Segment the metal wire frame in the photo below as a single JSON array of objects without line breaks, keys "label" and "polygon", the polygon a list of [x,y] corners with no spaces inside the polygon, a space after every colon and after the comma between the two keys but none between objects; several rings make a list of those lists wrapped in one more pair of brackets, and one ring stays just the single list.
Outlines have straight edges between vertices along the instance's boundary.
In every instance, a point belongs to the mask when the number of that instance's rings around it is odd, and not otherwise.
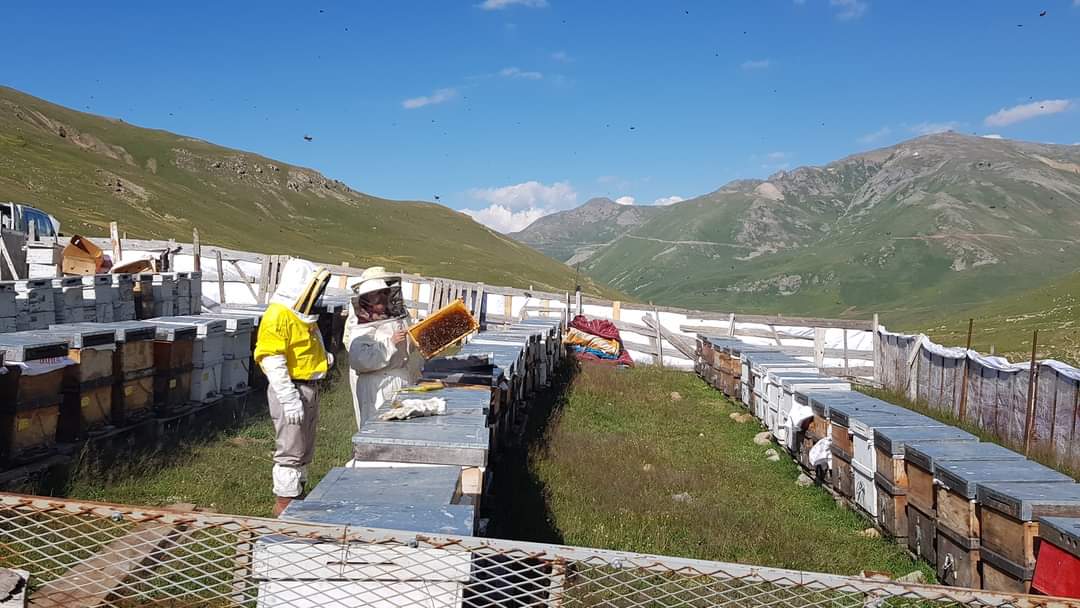
[{"label": "metal wire frame", "polygon": [[791,608],[909,606],[1080,607],[1080,601],[993,592],[615,551],[470,537],[444,536],[342,526],[301,524],[277,520],[0,493],[0,566],[27,572],[30,607],[115,606],[220,607],[451,607],[520,606],[701,607],[710,606]]}]

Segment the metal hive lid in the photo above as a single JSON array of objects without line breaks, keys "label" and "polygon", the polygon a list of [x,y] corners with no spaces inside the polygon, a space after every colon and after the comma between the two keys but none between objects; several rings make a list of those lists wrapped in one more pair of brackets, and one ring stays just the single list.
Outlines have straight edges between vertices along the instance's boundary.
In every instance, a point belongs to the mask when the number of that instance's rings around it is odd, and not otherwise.
[{"label": "metal hive lid", "polygon": [[[154,325],[143,321],[121,321],[117,322],[97,323],[81,323],[67,324],[67,326],[78,327],[85,327],[110,330],[114,332],[114,338],[117,343],[134,342],[138,341],[151,340],[155,338],[156,330]],[[51,325],[49,329],[62,325]]]},{"label": "metal hive lid", "polygon": [[902,456],[907,443],[918,441],[955,441],[978,442],[977,437],[960,429],[937,422],[932,419],[926,418],[928,426],[893,428],[875,428],[874,436],[875,446],[894,456]]},{"label": "metal hive lid", "polygon": [[186,324],[179,324],[160,321],[155,319],[146,320],[155,327],[155,339],[162,341],[192,341],[196,339],[197,335],[197,329],[194,325]]},{"label": "metal hive lid", "polygon": [[224,334],[226,330],[226,323],[225,319],[209,318],[200,315],[198,316],[185,316],[163,317],[152,319],[149,321],[175,324],[195,327],[199,337],[211,337]]},{"label": "metal hive lid", "polygon": [[[1022,482],[1017,485],[1064,484],[1073,484],[1073,480],[1067,476],[1035,462],[1027,460],[1008,460],[1004,461],[945,461],[935,464],[935,477],[945,488],[973,500],[980,495],[980,489],[985,483]],[[1005,492],[1011,492],[1012,488],[1005,488]]]},{"label": "metal hive lid", "polygon": [[1024,460],[1023,456],[1011,450],[993,443],[981,442],[976,443],[966,442],[923,442],[915,441],[905,445],[905,460],[914,464],[926,471],[934,473],[937,462],[974,460],[978,461]]},{"label": "metal hive lid", "polygon": [[15,333],[0,334],[0,349],[6,362],[24,362],[68,356],[68,344],[66,340],[55,336],[44,335],[33,332],[13,332]]},{"label": "metal hive lid", "polygon": [[1080,515],[1080,484],[1064,482],[1059,483],[988,482],[978,484],[977,500],[983,508],[989,508],[1004,513],[1022,521],[1031,521],[1036,517],[1044,515]]},{"label": "metal hive lid", "polygon": [[223,313],[204,313],[202,317],[225,320],[227,333],[242,333],[252,331],[256,325],[256,318],[251,316]]},{"label": "metal hive lid", "polygon": [[50,326],[49,330],[42,330],[36,333],[52,336],[56,336],[67,341],[69,348],[78,349],[106,345],[114,345],[116,340],[114,331],[100,326],[94,327],[88,324],[58,324]]},{"label": "metal hive lid", "polygon": [[132,274],[128,273],[117,273],[113,274],[110,274],[111,280],[111,284],[115,285],[132,284],[134,283],[134,278]]},{"label": "metal hive lid", "polygon": [[26,279],[14,281],[14,286],[16,291],[26,291],[34,289],[39,289],[51,287],[51,283],[52,279],[40,278],[38,279]]},{"label": "metal hive lid", "polygon": [[855,411],[848,414],[846,427],[859,427],[860,431],[872,432],[879,428],[924,428],[930,426],[945,426],[934,420],[910,411],[900,411],[868,409]]},{"label": "metal hive lid", "polygon": [[1045,516],[1039,518],[1039,535],[1042,541],[1048,541],[1076,557],[1080,558],[1080,517],[1067,517]]}]

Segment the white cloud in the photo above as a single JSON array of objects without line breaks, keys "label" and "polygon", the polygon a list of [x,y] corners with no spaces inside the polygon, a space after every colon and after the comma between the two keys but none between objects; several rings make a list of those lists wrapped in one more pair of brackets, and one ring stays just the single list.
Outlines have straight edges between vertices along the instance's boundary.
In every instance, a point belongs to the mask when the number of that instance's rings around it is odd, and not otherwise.
[{"label": "white cloud", "polygon": [[538,80],[543,78],[543,74],[535,71],[524,71],[517,67],[507,67],[500,70],[499,75],[503,77],[512,78],[517,78],[533,80]]},{"label": "white cloud", "polygon": [[548,6],[547,0],[485,0],[481,3],[476,6],[484,10],[501,10],[516,5],[532,8],[543,8]]},{"label": "white cloud", "polygon": [[1003,136],[999,134],[987,134],[985,135],[980,136],[987,139],[1003,139]]},{"label": "white cloud", "polygon": [[614,202],[620,205],[630,206],[635,204],[636,200],[633,196],[622,196],[615,199]]},{"label": "white cloud", "polygon": [[772,152],[767,154],[766,159],[770,161],[781,161],[788,158],[789,155],[786,152]]},{"label": "white cloud", "polygon": [[563,50],[559,50],[551,54],[551,58],[556,61],[564,63],[571,63],[575,60],[567,52]]},{"label": "white cloud", "polygon": [[863,16],[869,10],[869,3],[862,0],[830,0],[829,4],[837,10],[836,17],[841,20],[854,20]]},{"label": "white cloud", "polygon": [[536,208],[530,208],[515,212],[501,205],[494,204],[486,208],[478,210],[462,210],[462,212],[471,217],[476,221],[497,231],[503,233],[517,232],[525,228],[541,217],[547,215],[553,211]]},{"label": "white cloud", "polygon": [[682,197],[675,195],[666,197],[662,197],[655,200],[653,204],[659,206],[666,206],[674,204],[687,200]]},{"label": "white cloud", "polygon": [[892,128],[885,126],[877,130],[866,134],[858,138],[858,143],[869,144],[878,141],[892,133]]},{"label": "white cloud", "polygon": [[573,206],[577,201],[577,194],[569,182],[556,182],[549,186],[535,180],[503,187],[483,188],[476,188],[469,190],[469,196],[474,199],[486,202],[509,209],[516,210],[535,208],[543,208],[558,209]]},{"label": "white cloud", "polygon": [[402,102],[402,106],[406,109],[414,109],[430,105],[435,105],[447,102],[455,98],[458,93],[456,89],[452,88],[443,88],[436,90],[431,96],[423,96],[407,99]]},{"label": "white cloud", "polygon": [[908,127],[910,131],[919,135],[927,135],[941,133],[954,130],[958,127],[959,123],[952,121],[945,122],[924,122]]},{"label": "white cloud", "polygon": [[1041,116],[1059,113],[1072,108],[1072,101],[1063,99],[1056,100],[1043,100],[1001,109],[997,112],[986,117],[984,122],[988,126],[1001,127],[1006,126]]},{"label": "white cloud", "polygon": [[745,70],[755,70],[766,69],[771,66],[771,60],[767,59],[762,59],[760,60],[749,60],[745,61],[741,64],[741,68]]}]

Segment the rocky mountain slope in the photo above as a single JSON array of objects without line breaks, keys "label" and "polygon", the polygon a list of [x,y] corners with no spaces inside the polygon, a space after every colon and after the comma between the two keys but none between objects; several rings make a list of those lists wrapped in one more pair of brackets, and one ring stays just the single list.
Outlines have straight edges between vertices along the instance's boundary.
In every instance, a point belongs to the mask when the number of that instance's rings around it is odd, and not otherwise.
[{"label": "rocky mountain slope", "polygon": [[355,266],[379,265],[436,276],[563,291],[580,282],[589,292],[608,294],[615,293],[603,285],[578,277],[571,269],[448,208],[431,203],[390,201],[365,194],[315,171],[168,132],[137,127],[118,120],[75,111],[0,86],[0,199],[31,203],[59,217],[66,233],[108,235],[108,223],[116,220],[130,237],[191,240],[192,228],[199,227],[203,242],[260,252],[297,255],[328,262],[348,261]]},{"label": "rocky mountain slope", "polygon": [[594,254],[581,269],[640,299],[706,309],[863,316],[878,311],[903,321],[967,308],[1071,273],[1080,257],[1080,146],[1044,145],[947,133],[922,137],[827,164],[777,173],[766,180],[739,180],[709,194],[667,208]]},{"label": "rocky mountain slope", "polygon": [[596,251],[654,216],[661,209],[654,207],[644,207],[618,204],[608,198],[592,198],[580,207],[545,216],[535,221],[523,230],[508,236],[537,249],[549,256],[573,266],[585,261]]}]

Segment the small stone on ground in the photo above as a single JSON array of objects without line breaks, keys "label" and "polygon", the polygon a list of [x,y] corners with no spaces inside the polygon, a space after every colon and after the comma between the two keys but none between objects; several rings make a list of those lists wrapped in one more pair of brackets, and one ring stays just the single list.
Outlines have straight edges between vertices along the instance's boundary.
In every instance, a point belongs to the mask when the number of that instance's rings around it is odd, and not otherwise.
[{"label": "small stone on ground", "polygon": [[672,495],[672,499],[676,502],[688,502],[692,500],[691,494],[684,492],[681,493]]},{"label": "small stone on ground", "polygon": [[926,583],[926,577],[923,571],[917,570],[896,579],[897,582],[920,584]]},{"label": "small stone on ground", "polygon": [[814,485],[814,481],[810,477],[803,473],[800,473],[795,483],[801,487],[809,487]]},{"label": "small stone on ground", "polygon": [[858,535],[867,538],[880,538],[881,536],[880,532],[875,528],[868,528],[858,533]]},{"label": "small stone on ground", "polygon": [[679,401],[683,399],[683,398],[679,392],[671,392],[670,397],[671,401]]},{"label": "small stone on ground", "polygon": [[753,442],[758,445],[770,445],[772,442],[774,437],[772,433],[768,431],[764,431],[755,435]]}]

